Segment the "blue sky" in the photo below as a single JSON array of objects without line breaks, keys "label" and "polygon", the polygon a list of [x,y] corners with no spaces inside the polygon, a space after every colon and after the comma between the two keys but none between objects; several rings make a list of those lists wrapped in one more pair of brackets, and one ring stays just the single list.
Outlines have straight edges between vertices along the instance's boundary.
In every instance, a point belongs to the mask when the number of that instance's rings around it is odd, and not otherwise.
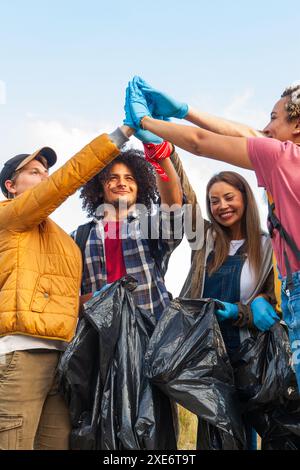
[{"label": "blue sky", "polygon": [[251,87],[255,89],[260,103],[270,105],[281,89],[299,74],[299,15],[296,1],[279,2],[255,0],[251,2],[185,0],[187,1],[166,0],[146,2],[118,1],[111,2],[74,0],[26,0],[1,0],[0,5],[0,53],[1,60],[0,79],[7,83],[8,111],[24,114],[29,111],[50,117],[65,116],[69,114],[88,120],[104,116],[115,120],[122,119],[123,90],[129,78],[136,73],[188,101],[195,100],[201,91],[211,94],[223,103],[238,90]]},{"label": "blue sky", "polygon": [[[125,85],[134,74],[138,74],[154,85],[200,109],[260,127],[265,123],[274,103],[287,84],[300,79],[299,50],[299,7],[296,1],[245,1],[154,0],[150,2],[75,0],[58,1],[54,0],[1,0],[0,6],[0,165],[16,153],[30,152],[42,145],[52,145],[57,151],[61,163],[100,131],[113,129],[122,122]],[[218,164],[183,154],[184,162],[201,201],[208,178],[222,167]],[[85,219],[76,196],[53,216],[68,231]],[[189,258],[184,254],[188,248],[184,244],[176,257]],[[246,171],[251,183],[255,186],[255,177]],[[175,276],[169,275],[170,285],[175,285]],[[261,203],[261,195],[257,191],[257,197]]]}]

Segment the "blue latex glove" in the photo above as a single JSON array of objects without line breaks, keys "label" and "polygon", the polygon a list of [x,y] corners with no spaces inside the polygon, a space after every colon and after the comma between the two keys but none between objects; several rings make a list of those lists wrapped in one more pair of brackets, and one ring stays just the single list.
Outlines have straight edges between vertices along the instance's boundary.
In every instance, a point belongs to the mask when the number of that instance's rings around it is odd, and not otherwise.
[{"label": "blue latex glove", "polygon": [[[149,131],[138,128],[135,133],[135,137],[145,143],[150,143],[159,144],[163,142],[163,139],[157,136]],[[125,126],[126,125],[134,129],[136,128],[131,115],[130,106],[130,89],[129,84],[126,90],[125,104],[124,106],[125,114],[125,118],[123,122]]]},{"label": "blue latex glove", "polygon": [[215,300],[223,305],[223,308],[220,308],[216,310],[216,314],[220,322],[228,319],[237,320],[238,316],[238,307],[236,304],[220,301],[216,299]]},{"label": "blue latex glove", "polygon": [[[133,81],[129,82],[126,92],[125,115],[130,115],[133,126],[136,130],[140,128],[140,120],[145,116],[152,116],[151,111],[151,105],[149,106],[143,93]],[[126,124],[127,120],[125,116]]]},{"label": "blue latex glove", "polygon": [[135,132],[134,136],[142,142],[145,143],[161,144],[163,141],[163,139],[147,130],[140,129]]},{"label": "blue latex glove", "polygon": [[159,116],[163,116],[165,118],[173,117],[181,119],[187,115],[188,111],[188,106],[186,103],[180,102],[176,100],[168,95],[152,87],[148,84],[139,76],[135,76],[133,81],[144,94],[147,100],[148,105],[152,107],[152,115],[155,119]]},{"label": "blue latex glove", "polygon": [[253,300],[250,306],[253,316],[253,323],[258,329],[262,331],[266,331],[270,329],[276,322],[280,320],[274,309],[270,303],[263,297],[258,297]]}]

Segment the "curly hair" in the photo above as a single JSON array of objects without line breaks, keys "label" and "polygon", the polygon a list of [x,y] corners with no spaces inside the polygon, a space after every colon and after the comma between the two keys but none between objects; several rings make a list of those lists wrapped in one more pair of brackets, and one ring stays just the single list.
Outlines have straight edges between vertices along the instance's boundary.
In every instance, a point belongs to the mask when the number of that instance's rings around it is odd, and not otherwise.
[{"label": "curly hair", "polygon": [[290,98],[286,105],[286,110],[288,114],[288,120],[290,121],[294,119],[300,118],[300,82],[296,82],[291,85],[285,89],[281,96],[281,98],[285,97],[289,97]]},{"label": "curly hair", "polygon": [[145,160],[143,152],[137,149],[129,149],[124,151],[100,172],[81,188],[80,197],[83,199],[82,208],[87,211],[88,216],[94,216],[98,207],[105,202],[104,197],[103,184],[107,181],[112,168],[116,163],[121,163],[127,166],[132,172],[137,184],[137,203],[143,205],[150,211],[152,203],[156,203],[158,199],[158,193],[154,171],[151,165]]}]

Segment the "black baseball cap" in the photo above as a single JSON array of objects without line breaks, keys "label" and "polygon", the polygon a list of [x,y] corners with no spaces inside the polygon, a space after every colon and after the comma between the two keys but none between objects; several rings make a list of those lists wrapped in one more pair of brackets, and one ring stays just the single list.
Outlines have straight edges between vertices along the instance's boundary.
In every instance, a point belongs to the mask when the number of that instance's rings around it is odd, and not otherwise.
[{"label": "black baseball cap", "polygon": [[40,156],[46,157],[48,168],[52,167],[57,161],[57,156],[53,149],[49,147],[44,147],[31,154],[21,154],[17,155],[10,159],[5,163],[3,168],[0,174],[0,183],[1,189],[6,198],[8,196],[8,192],[5,186],[5,182],[11,178],[14,172],[20,169],[32,160]]}]

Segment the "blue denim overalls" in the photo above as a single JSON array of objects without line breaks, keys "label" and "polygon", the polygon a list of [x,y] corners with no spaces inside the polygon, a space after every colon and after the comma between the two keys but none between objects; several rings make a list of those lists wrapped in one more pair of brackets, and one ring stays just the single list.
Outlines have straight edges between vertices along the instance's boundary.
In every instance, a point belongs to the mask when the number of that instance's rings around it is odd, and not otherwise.
[{"label": "blue denim overalls", "polygon": [[[242,245],[233,256],[228,256],[222,266],[210,276],[206,273],[203,296],[205,298],[212,298],[226,302],[235,303],[240,300],[240,281],[242,269],[246,258],[244,251],[244,245]],[[219,323],[220,328],[230,361],[234,353],[240,344],[240,335],[239,328],[232,325],[232,320],[227,320]],[[246,423],[244,422],[248,447],[249,450],[257,450],[256,439],[256,432]],[[210,253],[207,262],[207,266],[213,257],[213,253]]]},{"label": "blue denim overalls", "polygon": [[[284,259],[287,275],[283,279],[280,274],[278,278],[282,281],[281,288],[281,306],[283,318],[288,328],[290,342],[292,353],[292,361],[295,371],[298,386],[298,390],[300,393],[300,271],[292,272],[290,261],[285,248],[283,250]],[[298,261],[300,261],[300,250],[295,242],[282,225],[275,213],[275,203],[270,201],[270,194],[268,197],[268,228],[271,238],[275,229],[277,230],[281,238],[292,250]]]},{"label": "blue denim overalls", "polygon": [[295,370],[298,387],[299,392],[300,390],[300,271],[292,273],[292,279],[293,283],[292,288],[288,285],[287,277],[283,278],[279,277],[282,281],[281,290],[281,307],[284,321],[287,325],[292,353],[292,362]]}]

